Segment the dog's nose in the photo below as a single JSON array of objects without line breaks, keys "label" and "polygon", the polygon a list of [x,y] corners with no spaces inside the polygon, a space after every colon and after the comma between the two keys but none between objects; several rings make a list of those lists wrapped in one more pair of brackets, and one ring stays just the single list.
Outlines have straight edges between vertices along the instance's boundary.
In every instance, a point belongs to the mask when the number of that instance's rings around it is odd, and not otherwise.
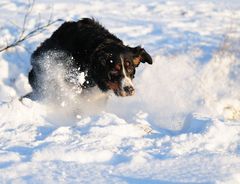
[{"label": "dog's nose", "polygon": [[133,95],[135,91],[135,89],[131,86],[126,86],[123,88],[125,92],[129,95]]}]

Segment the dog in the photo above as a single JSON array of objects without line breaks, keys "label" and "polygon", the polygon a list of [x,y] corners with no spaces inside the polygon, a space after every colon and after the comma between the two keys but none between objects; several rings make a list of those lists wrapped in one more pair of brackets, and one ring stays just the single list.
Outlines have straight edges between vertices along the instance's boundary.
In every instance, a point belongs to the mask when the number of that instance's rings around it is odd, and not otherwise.
[{"label": "dog", "polygon": [[[31,57],[31,62],[32,68],[29,74],[29,82],[32,88],[32,92],[26,96],[33,99],[41,99],[47,96],[55,96],[55,92],[59,92],[62,91],[61,86],[68,86],[68,89],[74,90],[78,93],[86,93],[91,89],[98,88],[103,94],[109,91],[113,91],[119,97],[132,96],[135,92],[134,86],[132,81],[134,77],[136,68],[141,63],[145,63],[152,64],[152,58],[141,46],[132,47],[124,45],[123,41],[112,34],[99,23],[96,20],[88,18],[84,18],[78,21],[65,22],[53,33],[51,37],[45,40],[33,53]],[[57,81],[60,75],[62,77],[61,82]],[[79,79],[80,73],[82,78],[84,78],[84,81]]]}]

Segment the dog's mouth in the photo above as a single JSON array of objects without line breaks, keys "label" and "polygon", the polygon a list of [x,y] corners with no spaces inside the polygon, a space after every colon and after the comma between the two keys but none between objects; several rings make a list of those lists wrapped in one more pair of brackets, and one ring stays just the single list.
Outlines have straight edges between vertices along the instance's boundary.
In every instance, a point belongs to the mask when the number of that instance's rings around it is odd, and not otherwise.
[{"label": "dog's mouth", "polygon": [[107,85],[109,89],[113,90],[114,94],[117,96],[123,97],[130,96],[134,95],[135,93],[135,88],[134,90],[133,86],[121,86],[121,84],[116,82],[108,82]]},{"label": "dog's mouth", "polygon": [[115,95],[118,96],[124,97],[129,96],[135,95],[133,94],[135,93],[134,89],[131,91],[127,92],[123,90],[114,90]]}]

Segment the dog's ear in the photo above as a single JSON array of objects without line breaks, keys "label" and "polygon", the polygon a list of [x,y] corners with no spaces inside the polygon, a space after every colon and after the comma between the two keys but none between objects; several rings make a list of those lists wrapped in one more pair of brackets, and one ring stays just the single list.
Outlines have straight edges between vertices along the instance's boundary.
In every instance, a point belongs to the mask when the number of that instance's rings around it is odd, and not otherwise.
[{"label": "dog's ear", "polygon": [[106,57],[106,53],[104,51],[100,50],[100,51],[95,52],[92,57],[93,59],[97,61],[97,63],[98,63],[103,66],[105,66],[107,62],[106,60],[107,58]]},{"label": "dog's ear", "polygon": [[146,49],[144,49],[139,46],[138,46],[134,48],[133,49],[134,58],[133,61],[134,65],[137,66],[141,63],[139,62],[145,63],[145,62],[149,64],[152,64],[153,63],[152,60],[151,56],[144,50]]},{"label": "dog's ear", "polygon": [[105,66],[107,62],[106,60],[106,56],[105,55],[101,55],[99,58],[99,62],[100,61],[102,66]]}]

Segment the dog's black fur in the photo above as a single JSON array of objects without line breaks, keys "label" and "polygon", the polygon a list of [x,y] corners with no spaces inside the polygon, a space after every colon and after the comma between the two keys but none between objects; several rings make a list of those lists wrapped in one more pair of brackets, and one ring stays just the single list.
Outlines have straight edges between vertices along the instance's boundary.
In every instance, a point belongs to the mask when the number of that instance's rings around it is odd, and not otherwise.
[{"label": "dog's black fur", "polygon": [[[80,86],[84,89],[88,89],[97,85],[103,92],[110,90],[113,90],[117,96],[127,96],[132,95],[134,90],[132,86],[122,86],[121,82],[126,75],[131,81],[134,77],[135,69],[139,64],[140,62],[152,64],[151,56],[142,48],[140,46],[134,47],[125,46],[121,40],[112,34],[96,21],[93,19],[85,18],[75,22],[65,22],[53,33],[51,37],[43,42],[32,55],[31,59],[32,69],[29,74],[29,82],[32,87],[33,91],[31,95],[43,96],[42,93],[48,89],[42,89],[42,85],[44,78],[42,75],[49,75],[44,73],[44,69],[41,67],[44,61],[42,58],[44,54],[48,54],[49,51],[53,51],[62,52],[71,58],[71,64],[67,66],[65,59],[60,57],[56,59],[55,63],[52,63],[53,65],[59,63],[63,64],[67,71],[71,71],[73,69],[78,69],[78,72],[85,72],[85,77],[86,81]],[[66,82],[70,84],[71,80],[66,77]],[[123,66],[125,70],[125,76],[123,72]]]}]

